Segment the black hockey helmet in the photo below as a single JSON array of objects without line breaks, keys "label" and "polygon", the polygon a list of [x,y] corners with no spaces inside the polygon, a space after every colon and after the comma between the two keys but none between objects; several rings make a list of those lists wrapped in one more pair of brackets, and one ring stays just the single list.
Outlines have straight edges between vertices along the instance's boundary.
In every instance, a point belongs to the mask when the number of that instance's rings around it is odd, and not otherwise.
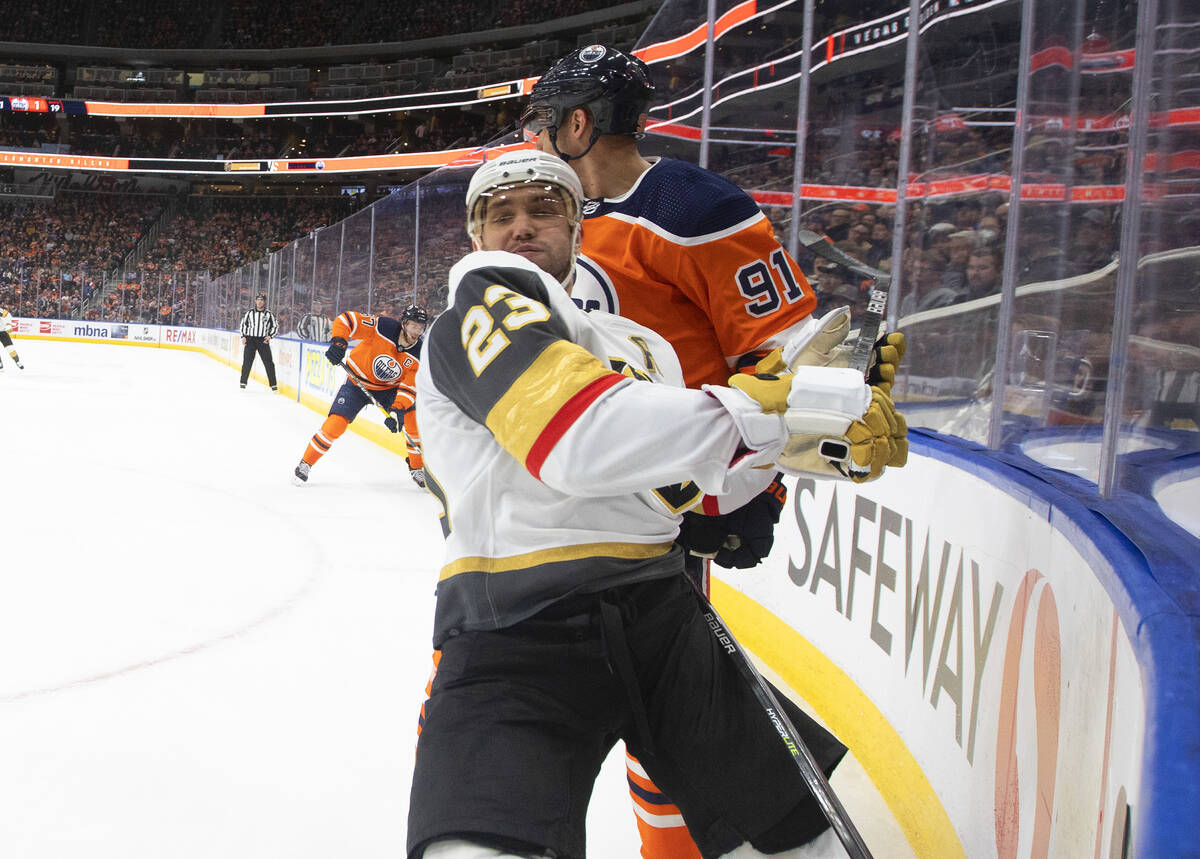
[{"label": "black hockey helmet", "polygon": [[402,312],[401,317],[401,322],[414,321],[423,325],[428,325],[428,314],[424,309],[416,305],[411,305]]},{"label": "black hockey helmet", "polygon": [[579,107],[585,107],[591,112],[597,134],[635,134],[639,132],[640,117],[646,110],[654,89],[647,65],[641,60],[610,47],[594,44],[573,51],[556,62],[532,88],[528,107],[521,119],[522,127],[535,134],[548,127],[553,135],[568,112]]}]

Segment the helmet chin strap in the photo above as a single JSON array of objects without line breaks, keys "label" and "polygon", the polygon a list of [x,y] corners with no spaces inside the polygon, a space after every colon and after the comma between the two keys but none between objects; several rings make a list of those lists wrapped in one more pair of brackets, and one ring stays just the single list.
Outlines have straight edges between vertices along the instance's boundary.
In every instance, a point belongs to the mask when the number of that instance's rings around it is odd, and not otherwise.
[{"label": "helmet chin strap", "polygon": [[574,284],[576,268],[575,258],[572,256],[569,272],[560,282],[566,293],[570,296]]},{"label": "helmet chin strap", "polygon": [[561,151],[557,145],[557,134],[559,130],[559,126],[554,126],[548,126],[549,136],[550,142],[555,154],[565,162],[569,163],[574,160],[584,157],[590,152],[602,134],[594,127],[590,141],[586,149],[578,155],[571,156]]}]

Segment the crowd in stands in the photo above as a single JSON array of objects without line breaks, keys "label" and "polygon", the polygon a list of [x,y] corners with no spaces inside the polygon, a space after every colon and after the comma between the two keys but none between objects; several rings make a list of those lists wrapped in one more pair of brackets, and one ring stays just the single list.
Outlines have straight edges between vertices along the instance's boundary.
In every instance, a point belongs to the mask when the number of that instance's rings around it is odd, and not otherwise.
[{"label": "crowd in stands", "polygon": [[188,317],[193,311],[198,292],[185,286],[236,268],[320,227],[338,222],[352,212],[356,202],[348,197],[260,198],[189,197],[165,225],[139,261],[130,259],[131,250],[162,214],[167,199],[156,195],[70,192],[46,202],[0,200],[0,306],[10,307],[15,315],[147,322]]},{"label": "crowd in stands", "polygon": [[354,205],[352,198],[278,197],[274,198],[204,197],[193,196],[188,198],[182,210],[169,221],[137,265],[143,270],[207,271],[217,275],[233,270],[319,227],[338,222],[351,213]]},{"label": "crowd in stands", "polygon": [[201,4],[190,0],[62,0],[49,4],[18,4],[5,14],[6,42],[85,45],[101,47],[158,48],[270,49],[330,45],[398,42],[545,22],[611,6],[606,0],[448,0],[434,4],[416,4],[399,0],[377,0],[351,5],[324,0],[297,3],[286,0],[217,0]]},{"label": "crowd in stands", "polygon": [[102,272],[119,265],[136,240],[161,212],[161,198],[148,196],[110,195],[81,193],[62,196],[50,203],[28,203],[0,199],[0,264],[9,269],[79,269]]},{"label": "crowd in stands", "polygon": [[[84,43],[107,46],[162,48],[169,47],[199,47],[204,45],[214,21],[213,13],[215,4],[194,2],[194,0],[102,0],[92,20],[94,24],[94,38]],[[236,7],[239,3],[231,2],[229,7]]]},{"label": "crowd in stands", "polygon": [[[930,205],[921,200],[908,200],[900,295],[893,294],[889,300],[898,300],[900,317],[999,294],[1004,263],[1003,252],[1008,208],[1007,197],[997,194],[967,195]],[[1061,207],[1030,203],[1023,208],[1016,276],[1017,285],[1065,279],[1105,268],[1114,258],[1118,233],[1115,209],[1095,207],[1065,212]],[[858,261],[884,272],[891,271],[894,206],[859,203],[829,203],[810,208],[802,214],[801,228],[815,232]],[[801,250],[800,259],[818,296],[818,315],[840,306],[849,306],[856,321],[866,309],[871,285],[840,266]],[[789,211],[778,207],[767,209],[781,241],[786,243]]]}]

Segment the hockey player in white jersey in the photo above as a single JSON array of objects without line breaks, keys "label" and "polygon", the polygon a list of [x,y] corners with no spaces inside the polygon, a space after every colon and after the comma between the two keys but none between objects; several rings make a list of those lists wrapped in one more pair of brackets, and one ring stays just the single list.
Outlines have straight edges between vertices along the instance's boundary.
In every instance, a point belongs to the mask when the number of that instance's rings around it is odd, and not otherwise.
[{"label": "hockey player in white jersey", "polygon": [[[572,171],[554,155],[521,151],[480,167],[468,191],[468,224],[476,249],[451,269],[448,308],[430,328],[417,386],[429,489],[442,501],[446,555],[437,590],[433,643],[442,653],[423,715],[410,803],[409,857],[584,856],[584,817],[593,782],[612,745],[620,738],[677,803],[704,856],[719,856],[747,842],[756,850],[774,854],[810,843],[828,826],[771,723],[708,625],[674,542],[684,510],[708,497],[759,491],[777,467],[836,476],[823,443],[841,444],[857,467],[874,475],[900,458],[903,428],[887,398],[867,387],[854,371],[810,367],[780,376],[746,376],[732,388],[683,389],[675,355],[662,338],[626,319],[579,310],[566,292],[575,276],[582,192]],[[831,773],[846,749],[784,698],[784,706],[821,768]]]},{"label": "hockey player in white jersey", "polygon": [[[11,332],[14,325],[14,319],[7,308],[0,307],[0,345],[8,352],[9,356],[19,369],[25,369],[20,359],[11,337]],[[0,371],[4,370],[2,360],[0,360]]]}]

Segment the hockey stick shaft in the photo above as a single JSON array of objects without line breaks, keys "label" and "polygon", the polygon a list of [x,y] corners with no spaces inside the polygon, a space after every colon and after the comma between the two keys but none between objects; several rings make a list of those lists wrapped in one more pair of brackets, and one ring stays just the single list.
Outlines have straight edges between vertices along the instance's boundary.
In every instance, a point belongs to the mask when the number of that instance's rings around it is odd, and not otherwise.
[{"label": "hockey stick shaft", "polygon": [[801,230],[798,235],[801,244],[813,254],[841,266],[851,273],[871,282],[871,288],[867,306],[860,324],[859,333],[849,365],[865,375],[869,365],[872,349],[879,335],[888,299],[890,276],[853,258],[821,236],[808,230]]},{"label": "hockey stick shaft", "polygon": [[363,391],[380,410],[386,415],[390,416],[390,412],[378,398],[375,391],[367,387],[367,380],[342,362],[341,366],[351,380],[356,383],[356,387]]},{"label": "hockey stick shaft", "polygon": [[702,601],[706,621],[721,647],[730,655],[738,672],[751,688],[779,736],[791,755],[805,782],[851,859],[872,859],[872,855],[807,746],[779,704],[771,688],[750,661],[746,652],[736,640],[699,586],[691,577],[686,577]]},{"label": "hockey stick shaft", "polygon": [[[367,380],[349,367],[343,362],[341,365],[347,374],[348,378],[355,382],[357,387],[364,392],[387,417],[392,417],[392,412],[376,397],[376,392],[366,386]],[[401,425],[400,430],[403,434],[407,443],[415,447],[419,453],[420,448],[419,444],[415,442],[406,429]]]}]

